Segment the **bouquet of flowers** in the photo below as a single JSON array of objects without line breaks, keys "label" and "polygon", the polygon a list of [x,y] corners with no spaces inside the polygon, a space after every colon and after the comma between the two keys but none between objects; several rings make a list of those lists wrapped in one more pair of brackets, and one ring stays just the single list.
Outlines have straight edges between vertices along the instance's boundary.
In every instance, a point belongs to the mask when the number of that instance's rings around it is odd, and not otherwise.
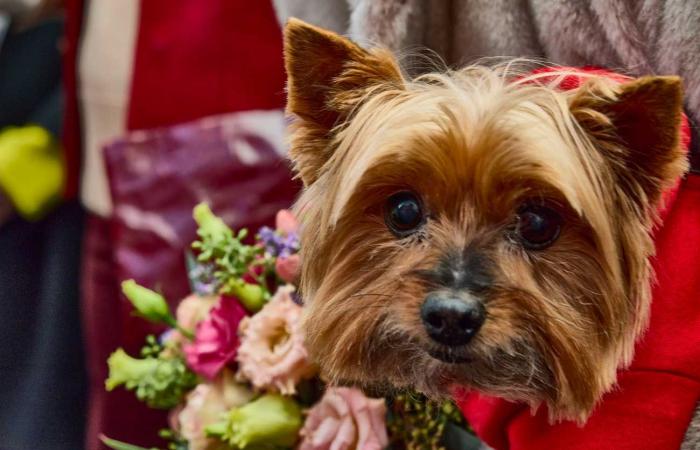
[{"label": "bouquet of flowers", "polygon": [[[164,297],[130,280],[123,282],[122,289],[138,315],[149,321],[166,325],[170,328],[159,337],[149,336],[137,359],[119,348],[110,357],[106,389],[127,388],[150,407],[170,410],[170,428],[159,432],[171,450],[258,450],[297,449],[301,450],[464,449],[473,440],[459,411],[452,403],[433,404],[419,395],[406,393],[389,398],[370,398],[356,388],[326,386],[308,357],[301,329],[302,303],[295,288],[300,266],[298,224],[291,212],[284,210],[277,214],[276,229],[262,227],[250,244],[246,229],[234,232],[203,203],[193,209],[199,237],[186,257],[193,294],[182,300],[173,316]],[[138,450],[143,448],[103,437],[106,446],[119,450]]]}]

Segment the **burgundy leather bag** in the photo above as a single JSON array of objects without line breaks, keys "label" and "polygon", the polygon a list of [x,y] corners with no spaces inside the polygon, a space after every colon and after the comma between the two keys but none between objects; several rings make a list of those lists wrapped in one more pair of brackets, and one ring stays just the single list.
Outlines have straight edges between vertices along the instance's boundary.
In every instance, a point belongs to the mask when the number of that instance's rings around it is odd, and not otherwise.
[{"label": "burgundy leather bag", "polygon": [[[281,110],[236,113],[206,118],[187,124],[145,131],[136,131],[108,146],[105,151],[114,210],[112,228],[118,277],[122,279],[133,279],[164,294],[168,300],[175,303],[189,293],[185,265],[184,252],[196,237],[196,225],[192,217],[192,210],[199,202],[207,202],[215,213],[236,229],[245,227],[254,232],[260,226],[273,224],[276,211],[291,205],[298,190],[284,156],[284,120]],[[138,319],[132,321],[129,328],[134,329],[144,322]],[[134,344],[140,344],[142,336],[133,333]],[[129,305],[124,301],[125,315],[129,316]]]}]

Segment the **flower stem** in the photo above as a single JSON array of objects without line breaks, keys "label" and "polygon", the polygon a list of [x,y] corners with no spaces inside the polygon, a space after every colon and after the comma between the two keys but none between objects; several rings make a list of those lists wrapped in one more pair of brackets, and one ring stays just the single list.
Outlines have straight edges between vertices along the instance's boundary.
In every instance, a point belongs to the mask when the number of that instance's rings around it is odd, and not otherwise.
[{"label": "flower stem", "polygon": [[168,315],[164,320],[166,324],[175,329],[179,331],[185,337],[190,340],[194,340],[195,337],[192,331],[186,329],[179,325],[176,320],[172,315]]}]

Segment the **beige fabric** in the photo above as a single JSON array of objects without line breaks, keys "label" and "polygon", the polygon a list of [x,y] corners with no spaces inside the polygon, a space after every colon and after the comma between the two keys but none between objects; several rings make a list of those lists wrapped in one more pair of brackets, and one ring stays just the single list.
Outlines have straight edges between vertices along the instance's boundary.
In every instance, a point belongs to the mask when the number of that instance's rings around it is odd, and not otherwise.
[{"label": "beige fabric", "polygon": [[78,93],[81,109],[84,143],[84,158],[81,188],[81,198],[87,209],[101,216],[108,216],[111,212],[111,204],[102,150],[104,144],[125,133],[138,24],[139,0],[90,0],[88,4],[78,64]]}]

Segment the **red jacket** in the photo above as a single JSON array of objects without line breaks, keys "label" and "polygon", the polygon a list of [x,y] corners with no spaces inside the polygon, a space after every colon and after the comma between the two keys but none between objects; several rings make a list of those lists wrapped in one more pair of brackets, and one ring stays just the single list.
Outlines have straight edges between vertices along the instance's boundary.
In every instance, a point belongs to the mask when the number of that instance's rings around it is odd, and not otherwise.
[{"label": "red jacket", "polygon": [[[546,407],[540,407],[533,416],[528,406],[474,393],[468,394],[458,402],[469,422],[480,437],[496,450],[558,449],[575,450],[678,449],[700,398],[700,271],[695,264],[700,264],[700,176],[691,173],[676,189],[667,193],[662,225],[655,233],[656,253],[654,263],[657,280],[653,290],[650,327],[637,344],[634,360],[630,368],[619,371],[617,388],[606,394],[584,427],[568,422],[549,425]],[[683,124],[683,142],[687,145],[689,138],[689,128]]]}]

